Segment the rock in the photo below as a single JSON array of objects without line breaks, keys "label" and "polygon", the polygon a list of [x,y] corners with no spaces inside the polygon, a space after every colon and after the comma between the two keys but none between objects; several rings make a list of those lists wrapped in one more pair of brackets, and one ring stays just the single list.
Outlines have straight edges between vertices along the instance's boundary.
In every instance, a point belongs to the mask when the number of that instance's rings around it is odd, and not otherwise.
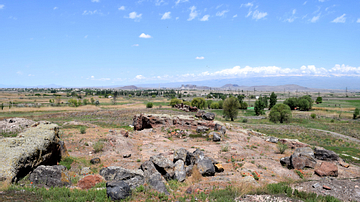
[{"label": "rock", "polygon": [[82,189],[89,189],[93,187],[98,183],[102,182],[105,179],[99,175],[89,175],[87,176],[86,176],[78,181],[77,186]]},{"label": "rock", "polygon": [[196,132],[199,133],[205,133],[210,129],[208,127],[204,126],[199,126],[196,128]]},{"label": "rock", "polygon": [[156,172],[149,176],[149,179],[147,181],[148,184],[154,189],[162,193],[166,193],[164,194],[169,195],[169,193],[166,188],[165,184],[164,184],[162,175],[160,173]]},{"label": "rock", "polygon": [[226,127],[218,123],[216,123],[214,129],[214,130],[219,132],[222,136],[225,135],[226,131]]},{"label": "rock", "polygon": [[185,167],[186,175],[187,176],[191,176],[192,174],[193,169],[193,165],[190,165]]},{"label": "rock", "polygon": [[335,152],[328,150],[325,149],[321,147],[315,147],[314,151],[315,157],[316,159],[328,161],[336,161],[340,158],[339,157]]},{"label": "rock", "polygon": [[223,164],[218,164],[220,163],[216,164],[213,164],[215,168],[215,172],[223,172],[224,170],[223,166],[221,165]]},{"label": "rock", "polygon": [[320,167],[315,170],[315,173],[321,177],[326,176],[330,176],[337,177],[338,175],[338,167],[334,164],[330,162],[322,162],[320,166]]},{"label": "rock", "polygon": [[278,141],[284,144],[287,144],[289,148],[293,149],[295,148],[304,147],[308,147],[311,146],[305,143],[303,143],[296,139],[279,139]]},{"label": "rock", "polygon": [[295,155],[304,155],[302,156],[306,155],[309,156],[313,158],[315,158],[313,150],[309,147],[299,147],[301,148],[297,148],[294,152]]},{"label": "rock", "polygon": [[93,173],[90,168],[91,167],[83,167],[80,172],[79,174],[81,175],[85,175],[92,174]]},{"label": "rock", "polygon": [[186,156],[188,152],[186,149],[182,148],[175,150],[174,155],[174,164],[177,160],[181,160],[185,162],[186,160]]},{"label": "rock", "polygon": [[279,139],[275,137],[269,137],[266,141],[273,143],[277,143]]},{"label": "rock", "polygon": [[150,175],[154,173],[158,172],[155,167],[153,163],[150,161],[144,161],[146,162],[142,163],[140,167],[141,169],[144,173],[145,178],[149,178]]},{"label": "rock", "polygon": [[320,185],[319,183],[314,183],[316,184],[312,185],[313,188],[317,188],[321,186]]},{"label": "rock", "polygon": [[197,148],[193,153],[194,159],[195,157],[195,162],[193,163],[197,163],[199,161],[204,159],[205,157],[204,153],[199,149]]},{"label": "rock", "polygon": [[201,118],[206,112],[203,110],[199,110],[196,114],[195,116],[199,118]]},{"label": "rock", "polygon": [[302,148],[297,148],[294,152],[290,157],[291,166],[296,169],[303,169],[304,167],[313,168],[314,168],[317,162],[316,161],[314,157],[314,154],[311,148],[309,147],[300,147]]},{"label": "rock", "polygon": [[107,197],[110,198],[112,199],[110,200],[121,200],[131,196],[131,190],[130,186],[126,182],[119,180],[120,181],[115,181],[107,182],[106,185],[106,189]]},{"label": "rock", "polygon": [[221,135],[215,132],[213,132],[213,141],[216,142],[217,142],[221,140]]},{"label": "rock", "polygon": [[330,190],[332,189],[328,186],[324,185],[323,185],[323,189]]},{"label": "rock", "polygon": [[192,189],[191,186],[187,188],[185,192],[188,194],[191,194],[192,193]]},{"label": "rock", "polygon": [[127,158],[131,157],[131,154],[125,154],[124,153],[123,158]]},{"label": "rock", "polygon": [[101,169],[99,174],[103,177],[104,177],[106,181],[110,181],[114,180],[117,181],[121,180],[125,182],[129,185],[131,189],[133,189],[143,184],[144,184],[144,173],[141,169],[135,170],[131,170],[116,166],[110,166]]},{"label": "rock", "polygon": [[210,112],[203,114],[202,117],[203,119],[208,120],[214,120],[215,116],[215,114]]},{"label": "rock", "polygon": [[64,141],[59,141],[60,151],[61,158],[69,157],[70,156],[68,152],[65,144]]},{"label": "rock", "polygon": [[0,181],[15,182],[25,176],[31,171],[40,165],[55,165],[61,160],[61,148],[59,136],[59,127],[55,124],[38,123],[36,127],[32,127],[21,133],[15,138],[4,138],[0,139],[0,163]]},{"label": "rock", "polygon": [[174,172],[174,164],[170,160],[163,156],[164,155],[158,154],[160,155],[152,156],[150,157],[150,161],[154,164],[156,169],[168,180],[168,179],[172,179],[175,173]]},{"label": "rock", "polygon": [[90,160],[90,163],[93,164],[97,164],[101,162],[100,158],[94,158]]},{"label": "rock", "polygon": [[341,165],[343,167],[347,168],[351,165],[342,161],[339,161],[339,165]]},{"label": "rock", "polygon": [[38,167],[30,174],[29,179],[33,184],[42,185],[49,186],[47,187],[63,186],[67,186],[71,184],[71,183],[70,177],[65,166],[61,165],[47,166],[41,165]]},{"label": "rock", "polygon": [[291,164],[290,157],[284,157],[280,159],[280,162],[282,166],[285,166],[289,168],[290,166],[291,168]]},{"label": "rock", "polygon": [[179,182],[183,182],[185,180],[186,176],[186,171],[184,165],[184,161],[182,160],[178,160],[177,162],[176,160],[175,167],[175,180],[176,178]]},{"label": "rock", "polygon": [[214,176],[215,174],[215,168],[211,160],[207,159],[203,159],[198,162],[197,161],[197,166],[200,173],[204,176]]}]

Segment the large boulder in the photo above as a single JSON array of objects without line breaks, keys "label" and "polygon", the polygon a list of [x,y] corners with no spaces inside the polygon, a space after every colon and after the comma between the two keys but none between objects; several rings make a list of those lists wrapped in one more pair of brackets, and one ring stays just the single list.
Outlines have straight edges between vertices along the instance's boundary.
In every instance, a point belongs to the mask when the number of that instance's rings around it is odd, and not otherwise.
[{"label": "large boulder", "polygon": [[14,182],[19,180],[40,165],[56,165],[60,161],[62,152],[64,154],[68,153],[60,149],[65,148],[63,143],[60,143],[59,134],[59,127],[55,124],[51,124],[47,122],[34,124],[24,132],[20,133],[17,138],[6,138],[0,139],[0,163],[0,181]]},{"label": "large boulder", "polygon": [[316,161],[314,157],[314,154],[311,148],[309,147],[300,147],[302,148],[297,148],[294,152],[290,157],[291,166],[296,169],[303,169],[304,167],[313,168],[314,168],[317,162]]},{"label": "large boulder", "polygon": [[216,142],[220,141],[221,139],[221,135],[215,132],[213,134],[213,141]]},{"label": "large boulder", "polygon": [[178,160],[177,162],[176,160],[175,167],[175,179],[181,182],[183,182],[185,180],[186,176],[186,171],[184,165],[184,161],[182,160]]},{"label": "large boulder", "polygon": [[126,169],[121,167],[115,166],[110,166],[101,169],[99,174],[107,181],[114,181],[112,180],[119,181],[123,181],[127,183],[130,187],[132,189],[133,189],[143,184],[144,184],[144,173],[143,171],[139,169],[135,170]]},{"label": "large boulder", "polygon": [[214,176],[215,174],[215,168],[212,161],[211,160],[206,158],[207,159],[203,159],[198,162],[197,161],[197,166],[200,173],[204,176]]},{"label": "large boulder", "polygon": [[214,120],[215,116],[215,114],[210,112],[203,114],[202,117],[203,119],[208,120]]},{"label": "large boulder", "polygon": [[31,182],[36,185],[40,185],[49,187],[53,187],[58,186],[58,187],[71,185],[71,182],[70,177],[65,166],[61,165],[48,166],[40,165],[30,174],[29,178],[30,182]]},{"label": "large boulder", "polygon": [[131,196],[131,190],[130,186],[126,182],[119,180],[120,181],[115,181],[107,182],[106,185],[106,189],[107,197],[110,198],[112,199],[110,200],[121,200]]},{"label": "large boulder", "polygon": [[93,187],[97,184],[103,181],[104,180],[102,176],[98,175],[90,175],[86,176],[78,181],[77,186],[82,189],[89,189]]},{"label": "large boulder", "polygon": [[280,159],[280,162],[282,166],[285,166],[289,168],[291,167],[291,164],[290,157],[284,157]]},{"label": "large boulder", "polygon": [[166,193],[168,194],[164,181],[166,181],[162,176],[157,170],[152,162],[153,161],[146,161],[139,167],[143,170],[145,178],[145,182],[151,186],[154,189],[162,193]]},{"label": "large boulder", "polygon": [[175,167],[173,162],[168,159],[161,154],[153,156],[150,157],[150,161],[154,164],[155,168],[168,180],[173,178],[175,173],[174,172],[174,167]]},{"label": "large boulder", "polygon": [[182,148],[175,150],[174,153],[174,163],[179,160],[186,161],[186,156],[188,151],[186,149]]},{"label": "large boulder", "polygon": [[201,118],[206,112],[204,110],[201,110],[197,111],[197,112],[195,116],[199,118]]},{"label": "large boulder", "polygon": [[335,161],[339,160],[339,156],[334,152],[329,150],[327,150],[321,147],[315,147],[314,152],[315,158],[320,160],[331,161]]},{"label": "large boulder", "polygon": [[322,162],[320,166],[320,167],[315,170],[315,173],[321,177],[326,176],[330,176],[337,177],[338,175],[338,168],[334,163],[328,162]]},{"label": "large boulder", "polygon": [[199,126],[196,128],[196,132],[199,133],[205,133],[210,129],[208,127],[204,126]]}]

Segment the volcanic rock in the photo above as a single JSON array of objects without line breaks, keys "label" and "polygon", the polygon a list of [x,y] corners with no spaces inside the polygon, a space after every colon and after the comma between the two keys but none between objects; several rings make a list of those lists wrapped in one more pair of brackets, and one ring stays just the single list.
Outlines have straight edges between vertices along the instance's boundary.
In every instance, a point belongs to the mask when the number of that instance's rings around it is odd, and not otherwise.
[{"label": "volcanic rock", "polygon": [[129,184],[126,183],[126,182],[119,180],[120,181],[115,181],[107,182],[106,185],[106,192],[108,197],[112,199],[110,200],[121,200],[131,196],[131,190]]},{"label": "volcanic rock", "polygon": [[101,169],[99,174],[103,177],[104,177],[106,181],[110,181],[114,180],[117,181],[121,180],[125,182],[133,189],[143,184],[144,184],[144,173],[141,169],[135,170],[131,170],[116,166],[110,166]]},{"label": "volcanic rock", "polygon": [[40,185],[44,185],[49,187],[62,186],[66,186],[71,184],[70,177],[65,166],[61,165],[48,166],[40,165],[30,174],[29,180],[34,184]]}]

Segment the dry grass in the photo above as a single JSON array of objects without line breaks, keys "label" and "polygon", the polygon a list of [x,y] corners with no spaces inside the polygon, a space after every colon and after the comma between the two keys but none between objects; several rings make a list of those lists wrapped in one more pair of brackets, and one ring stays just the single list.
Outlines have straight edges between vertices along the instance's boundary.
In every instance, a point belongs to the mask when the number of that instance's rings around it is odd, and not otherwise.
[{"label": "dry grass", "polygon": [[[76,111],[86,111],[95,110],[99,110],[100,108],[93,105],[85,105],[87,106],[73,107],[42,107],[38,108],[34,107],[30,107],[18,108],[14,107],[10,109],[10,113],[13,112],[40,112],[59,111],[65,111],[69,112]],[[9,113],[9,112],[8,108],[4,108],[4,110],[1,110],[0,113]]]},{"label": "dry grass", "polygon": [[188,185],[186,186],[190,186],[194,184],[195,183],[201,182],[200,181],[203,177],[199,171],[197,166],[196,165],[194,166],[193,167],[191,176],[186,178],[185,183]]}]

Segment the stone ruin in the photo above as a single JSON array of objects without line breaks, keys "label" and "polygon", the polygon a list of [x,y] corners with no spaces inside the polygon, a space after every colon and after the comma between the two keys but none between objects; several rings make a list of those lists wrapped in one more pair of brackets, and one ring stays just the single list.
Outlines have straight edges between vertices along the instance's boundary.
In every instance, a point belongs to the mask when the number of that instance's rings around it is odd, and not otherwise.
[{"label": "stone ruin", "polygon": [[174,107],[180,110],[187,112],[197,112],[198,110],[198,108],[197,107],[193,107],[188,105],[185,105],[182,103],[178,104],[177,103]]}]

